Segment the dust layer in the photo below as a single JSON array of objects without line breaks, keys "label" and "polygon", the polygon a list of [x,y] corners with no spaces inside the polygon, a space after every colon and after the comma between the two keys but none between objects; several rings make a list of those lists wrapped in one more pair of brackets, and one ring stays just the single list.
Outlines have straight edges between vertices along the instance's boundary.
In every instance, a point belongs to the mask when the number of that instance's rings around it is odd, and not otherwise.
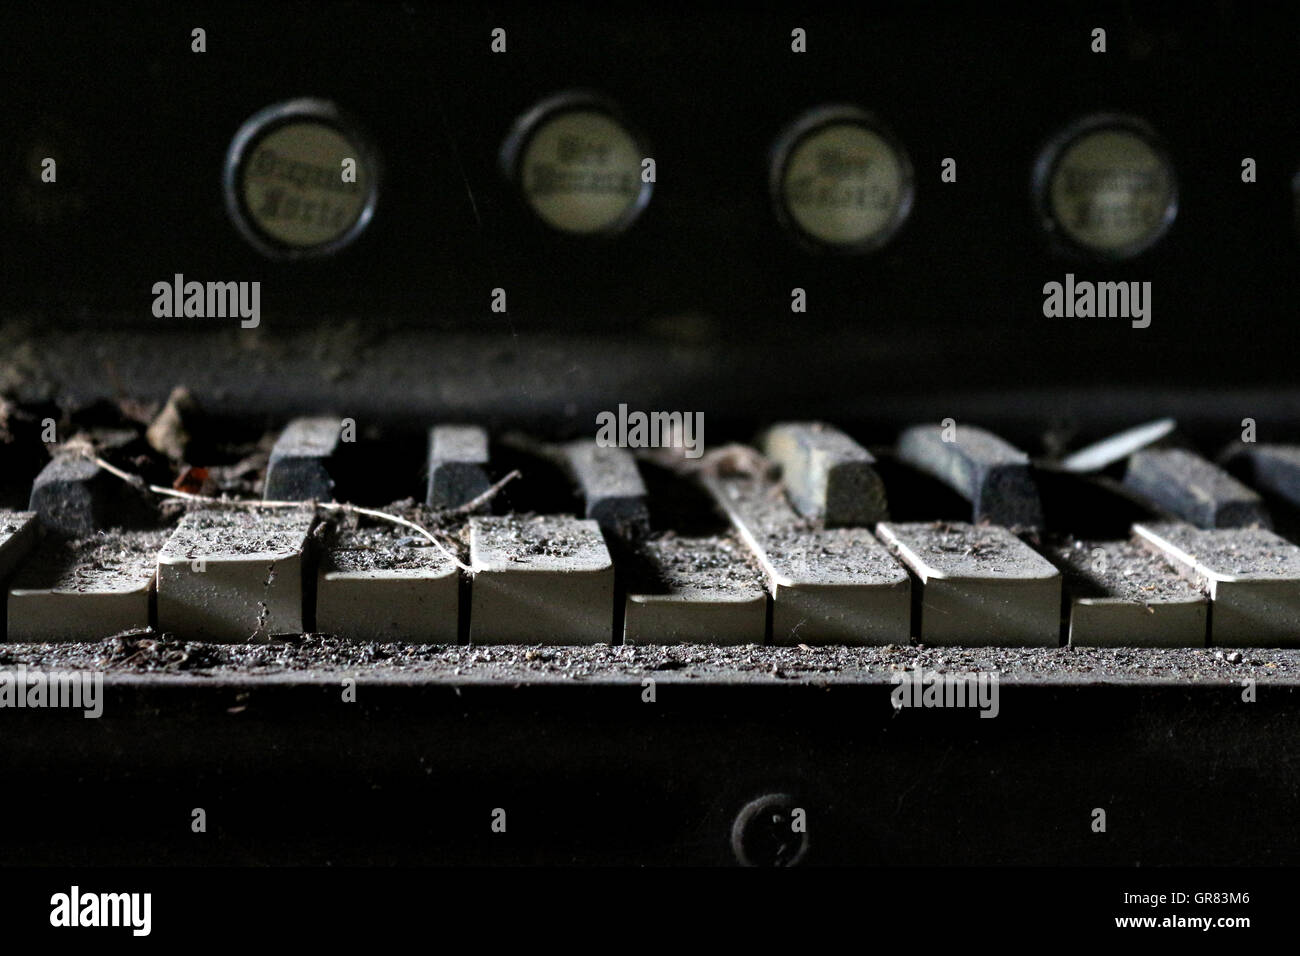
[{"label": "dust layer", "polygon": [[289,555],[301,550],[307,534],[315,520],[314,510],[309,504],[300,509],[258,510],[247,508],[202,508],[188,512],[159,556],[163,560],[206,558],[215,560],[253,555],[274,554]]},{"label": "dust layer", "polygon": [[761,553],[757,556],[759,563],[778,577],[804,583],[850,585],[894,583],[902,579],[904,572],[882,544],[867,529],[853,528],[826,529],[820,521],[799,516],[785,499],[783,486],[760,476],[717,477],[713,482],[722,505],[730,512],[736,524],[745,528]]},{"label": "dust layer", "polygon": [[1091,542],[1070,538],[1059,538],[1049,543],[1046,549],[1049,557],[1063,572],[1067,588],[1075,597],[1116,598],[1129,603],[1147,605],[1195,601],[1202,598],[1200,591],[1182,577],[1160,557],[1133,541],[1113,542]]},{"label": "dust layer", "polygon": [[17,589],[99,592],[133,590],[146,586],[155,573],[158,554],[170,535],[168,531],[115,531],[77,540],[46,539],[26,561],[10,586]]},{"label": "dust layer", "polygon": [[572,518],[556,516],[513,515],[509,516],[477,518],[473,521],[476,555],[484,564],[497,565],[539,563],[571,564],[602,563],[605,558],[603,539],[593,533],[587,525]]},{"label": "dust layer", "polygon": [[502,646],[430,645],[350,641],[310,634],[283,643],[226,645],[179,641],[143,630],[92,643],[0,644],[0,668],[25,664],[29,670],[96,670],[114,678],[148,680],[175,675],[202,681],[328,683],[347,677],[380,682],[458,684],[503,682],[521,684],[584,681],[639,683],[645,679],[721,684],[768,682],[800,682],[813,685],[897,682],[903,672],[994,673],[1002,683],[1223,685],[1234,692],[1244,679],[1300,686],[1300,650],[1188,648],[939,648],[897,645],[883,647],[637,646]]}]

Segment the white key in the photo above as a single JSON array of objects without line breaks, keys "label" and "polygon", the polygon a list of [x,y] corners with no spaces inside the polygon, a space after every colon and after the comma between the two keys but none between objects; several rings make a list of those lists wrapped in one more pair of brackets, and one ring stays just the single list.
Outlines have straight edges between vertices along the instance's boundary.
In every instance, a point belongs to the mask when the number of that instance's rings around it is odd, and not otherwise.
[{"label": "white key", "polygon": [[0,509],[0,580],[6,579],[37,543],[39,532],[39,522],[35,512]]},{"label": "white key", "polygon": [[157,611],[158,629],[184,638],[223,642],[241,642],[303,632],[303,588],[304,554],[315,518],[313,508],[298,510],[255,511],[242,509],[211,509],[187,513],[159,555]]},{"label": "white key", "polygon": [[771,640],[777,645],[814,644],[884,645],[909,641],[911,612],[910,581],[905,571],[868,530],[855,528],[829,529],[812,528],[795,513],[775,484],[750,477],[705,477],[705,484],[758,561],[773,600]]},{"label": "white key", "polygon": [[469,640],[475,644],[594,644],[611,642],[613,629],[614,568],[597,522],[565,516],[513,517],[475,517],[470,520],[470,546],[473,574]]},{"label": "white key", "polygon": [[409,533],[385,528],[341,530],[322,557],[317,579],[316,631],[359,640],[396,641],[453,644],[457,642],[460,581],[456,565],[436,548],[399,546],[395,543]]},{"label": "white key", "polygon": [[1154,647],[1205,646],[1207,639],[1208,602],[1202,593],[1170,569],[1163,560],[1133,542],[1077,542],[1052,548],[1051,554],[1062,569],[1069,608],[1069,643],[1084,646],[1150,646]]},{"label": "white key", "polygon": [[150,625],[150,607],[159,553],[169,535],[163,530],[99,535],[73,542],[47,540],[17,573],[9,589],[7,616],[10,641],[95,641],[124,631],[143,630]]},{"label": "white key", "polygon": [[1133,533],[1207,594],[1212,602],[1210,622],[1211,643],[1224,646],[1289,647],[1300,646],[1300,549],[1269,530],[1249,528],[1215,529],[1203,530],[1184,523],[1135,524]]},{"label": "white key", "polygon": [[625,604],[624,644],[706,643],[723,645],[764,644],[766,628],[767,594],[758,575],[743,557],[740,546],[730,540],[673,538],[644,542],[638,553],[658,580],[659,587],[653,592],[628,593]]},{"label": "white key", "polygon": [[882,539],[918,578],[921,588],[920,641],[934,645],[1010,646],[1059,646],[1061,611],[1061,575],[1050,563],[1002,526],[958,523],[881,523],[877,529]]},{"label": "white key", "polygon": [[0,582],[5,581],[26,555],[35,547],[40,535],[40,525],[38,517],[35,512],[19,512],[0,508]]}]

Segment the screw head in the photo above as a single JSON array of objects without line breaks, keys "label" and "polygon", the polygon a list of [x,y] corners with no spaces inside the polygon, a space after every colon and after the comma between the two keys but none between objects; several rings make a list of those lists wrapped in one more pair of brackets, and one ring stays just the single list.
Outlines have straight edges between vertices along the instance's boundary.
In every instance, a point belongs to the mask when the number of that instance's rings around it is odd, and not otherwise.
[{"label": "screw head", "polygon": [[799,804],[791,794],[778,793],[762,796],[745,805],[738,814],[732,828],[731,842],[737,861],[744,866],[783,867],[798,865],[808,853],[809,841],[806,829],[796,829],[795,818]]}]

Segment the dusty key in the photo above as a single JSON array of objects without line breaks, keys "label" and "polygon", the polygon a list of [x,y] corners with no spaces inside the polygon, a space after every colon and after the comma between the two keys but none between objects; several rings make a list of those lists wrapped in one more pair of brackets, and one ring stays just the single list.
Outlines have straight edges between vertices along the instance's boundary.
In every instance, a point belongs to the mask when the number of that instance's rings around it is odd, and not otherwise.
[{"label": "dusty key", "polygon": [[[40,535],[40,520],[34,512],[22,512],[5,509],[0,509],[0,582],[4,582],[37,545]],[[0,594],[8,593],[0,588]]]},{"label": "dusty key", "polygon": [[42,525],[55,532],[70,537],[84,537],[111,523],[113,504],[120,498],[121,482],[101,469],[94,461],[76,454],[61,454],[51,459],[37,477],[32,486],[29,509],[38,514]]},{"label": "dusty key", "polygon": [[917,577],[921,585],[919,634],[922,643],[939,645],[1016,646],[1055,646],[1059,645],[1062,589],[1060,572],[1007,529],[999,526],[975,526],[963,523],[882,523],[877,529],[881,538]]},{"label": "dusty key", "polygon": [[1052,547],[1049,554],[1063,571],[1069,621],[1069,643],[1082,646],[1149,646],[1154,647],[1205,646],[1207,639],[1208,602],[1202,593],[1168,567],[1164,560],[1132,541],[1086,542],[1076,540]]},{"label": "dusty key", "polygon": [[1198,529],[1183,523],[1135,524],[1134,534],[1208,595],[1213,605],[1210,618],[1210,643],[1223,646],[1284,647],[1300,646],[1300,549],[1269,530],[1253,528],[1227,529]]},{"label": "dusty key", "polygon": [[884,485],[874,468],[875,458],[851,438],[833,427],[819,422],[805,423],[782,423],[771,428],[764,437],[763,445],[766,456],[781,466],[783,481],[792,504],[803,516],[822,519],[827,527],[871,526],[888,518]]},{"label": "dusty key", "polygon": [[758,562],[773,601],[771,639],[777,645],[814,644],[884,645],[909,641],[911,612],[910,581],[906,573],[868,529],[815,529],[797,515],[781,493],[779,485],[756,478],[706,476],[704,482]]},{"label": "dusty key", "polygon": [[1144,496],[1166,512],[1202,528],[1270,527],[1270,518],[1260,496],[1217,466],[1193,453],[1180,449],[1155,449],[1138,452],[1130,458],[1124,481],[1125,486]]},{"label": "dusty key", "polygon": [[433,426],[429,431],[428,476],[426,504],[433,508],[444,509],[458,508],[482,494],[490,487],[488,472],[489,450],[488,436],[483,428],[471,425],[444,425]]},{"label": "dusty key", "polygon": [[414,546],[408,532],[387,528],[340,529],[323,555],[318,570],[316,600],[316,631],[359,640],[419,642],[455,644],[458,636],[459,576],[455,563],[434,547]]},{"label": "dusty key", "polygon": [[331,460],[337,455],[341,441],[341,419],[329,417],[298,418],[290,422],[278,438],[270,454],[263,498],[269,501],[329,501],[333,499],[335,482],[331,474]]},{"label": "dusty key", "polygon": [[570,443],[564,447],[565,460],[579,487],[585,506],[585,517],[596,521],[608,535],[622,537],[635,537],[644,533],[648,526],[648,515],[645,486],[639,473],[635,459],[625,448],[599,446],[589,439]]},{"label": "dusty key", "polygon": [[767,593],[758,574],[745,559],[744,548],[729,538],[684,538],[672,536],[642,543],[637,552],[655,580],[655,588],[631,587],[625,603],[624,644],[659,644],[704,643],[724,645],[764,644],[766,628]]},{"label": "dusty key", "polygon": [[35,512],[15,511],[0,508],[0,582],[8,577],[36,545],[39,537],[39,521]]},{"label": "dusty key", "polygon": [[15,575],[8,592],[8,640],[37,642],[79,640],[92,642],[127,630],[142,630],[150,625],[150,603],[153,592],[159,552],[170,535],[165,531],[116,532],[73,541],[51,539],[44,542]]},{"label": "dusty key", "polygon": [[614,568],[597,522],[564,516],[512,517],[475,517],[470,520],[470,546],[473,575],[469,639],[475,644],[583,644],[610,643],[613,635]]},{"label": "dusty key", "polygon": [[157,620],[159,629],[185,638],[222,642],[239,642],[304,631],[303,576],[308,536],[315,521],[313,509],[258,511],[239,509],[196,510],[185,515],[158,557]]},{"label": "dusty key", "polygon": [[1043,522],[1041,505],[1027,455],[991,433],[974,426],[954,425],[949,428],[931,425],[909,427],[900,437],[896,451],[900,459],[937,478],[958,492],[972,504],[972,521],[1014,526],[1040,526]]}]

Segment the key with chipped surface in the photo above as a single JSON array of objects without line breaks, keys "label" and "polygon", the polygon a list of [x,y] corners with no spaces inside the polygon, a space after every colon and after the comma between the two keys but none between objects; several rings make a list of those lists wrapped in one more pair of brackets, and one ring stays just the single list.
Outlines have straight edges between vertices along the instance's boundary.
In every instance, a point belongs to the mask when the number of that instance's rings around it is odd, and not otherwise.
[{"label": "key with chipped surface", "polygon": [[8,637],[10,641],[91,641],[126,631],[143,630],[150,625],[150,603],[153,592],[159,552],[169,537],[167,531],[136,531],[97,535],[76,541],[48,540],[25,562],[9,586],[7,611]]},{"label": "key with chipped surface", "polygon": [[727,477],[708,475],[702,480],[758,563],[772,601],[771,641],[778,645],[813,644],[883,645],[908,642],[910,634],[911,601],[909,576],[868,529],[815,529],[793,511],[777,484],[758,478],[741,476]]},{"label": "key with chipped surface", "polygon": [[645,487],[632,454],[624,448],[601,446],[590,440],[580,440],[565,445],[563,450],[566,463],[578,485],[585,505],[585,516],[597,522],[603,531],[612,536],[635,537],[645,533],[649,523]]},{"label": "key with chipped surface", "polygon": [[321,558],[317,578],[316,605],[316,631],[356,640],[395,641],[453,644],[457,642],[460,581],[457,566],[437,548],[412,546],[407,532],[386,527],[340,529]]},{"label": "key with chipped surface", "polygon": [[470,549],[473,578],[471,591],[470,642],[476,644],[584,644],[611,643],[613,632],[614,568],[598,524],[566,516],[512,517],[477,517],[470,519]]},{"label": "key with chipped surface", "polygon": [[899,458],[945,483],[972,503],[972,522],[988,522],[1010,526],[1040,526],[1043,521],[1041,504],[1027,455],[987,430],[967,425],[953,425],[951,432],[942,426],[922,425],[906,429],[900,437],[897,448]]},{"label": "key with chipped surface", "polygon": [[181,521],[158,556],[157,619],[159,630],[186,638],[222,642],[238,642],[304,632],[303,577],[308,538],[315,521],[313,508],[258,511],[238,509],[214,509],[189,512]]},{"label": "key with chipped surface", "polygon": [[884,485],[874,468],[875,458],[851,438],[833,427],[819,422],[805,423],[783,423],[772,427],[764,436],[763,447],[766,456],[781,466],[783,482],[792,504],[802,516],[822,519],[827,527],[871,526],[888,518]]},{"label": "key with chipped surface", "polygon": [[1076,540],[1051,546],[1049,553],[1063,573],[1067,607],[1069,644],[1081,646],[1102,646],[1195,647],[1207,644],[1208,601],[1200,591],[1178,575],[1161,559],[1133,541],[1085,542]]},{"label": "key with chipped surface", "polygon": [[333,499],[335,482],[331,472],[331,463],[337,454],[341,443],[341,419],[331,417],[298,418],[290,422],[276,441],[269,458],[263,498],[269,501],[329,501]]},{"label": "key with chipped surface", "polygon": [[624,644],[659,644],[704,643],[724,645],[764,644],[768,595],[758,574],[745,559],[743,547],[729,538],[686,538],[670,536],[642,543],[637,552],[654,579],[654,588],[632,585],[625,600]]},{"label": "key with chipped surface", "polygon": [[428,473],[426,504],[431,507],[441,509],[459,508],[487,491],[491,484],[487,470],[489,459],[489,443],[486,431],[479,426],[443,424],[434,426],[429,430]]},{"label": "key with chipped surface", "polygon": [[1243,647],[1300,647],[1300,549],[1269,530],[1256,528],[1198,529],[1186,523],[1152,523],[1134,525],[1135,536],[1208,595],[1211,601],[1210,642],[1215,645]]},{"label": "key with chipped surface", "polygon": [[1009,531],[1001,526],[976,526],[964,523],[882,523],[877,530],[882,540],[916,576],[921,587],[919,633],[922,643],[937,645],[1014,646],[1059,646],[1062,585],[1058,569]]},{"label": "key with chipped surface", "polygon": [[1270,527],[1269,515],[1260,496],[1217,466],[1193,453],[1180,449],[1153,449],[1139,452],[1131,456],[1124,479],[1125,486],[1149,499],[1162,510],[1201,528]]}]

